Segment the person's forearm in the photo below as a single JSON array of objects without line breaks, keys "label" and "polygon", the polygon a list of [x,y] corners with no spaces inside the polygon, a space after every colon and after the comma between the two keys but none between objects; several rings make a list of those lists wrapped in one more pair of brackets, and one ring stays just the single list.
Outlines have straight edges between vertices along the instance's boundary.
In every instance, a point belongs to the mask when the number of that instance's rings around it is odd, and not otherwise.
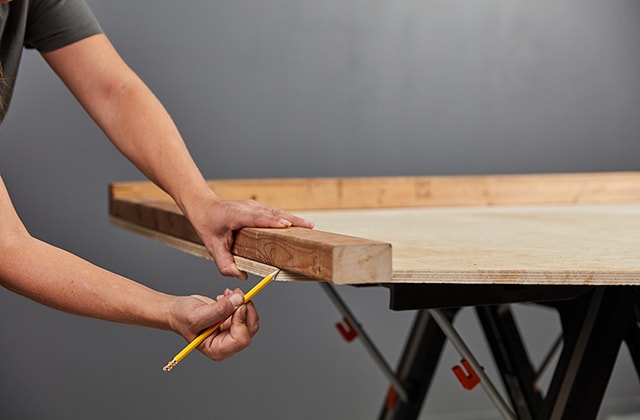
[{"label": "person's forearm", "polygon": [[213,191],[209,188],[188,151],[180,134],[173,121],[163,106],[147,86],[128,66],[117,53],[107,38],[100,33],[55,51],[42,54],[44,58],[70,89],[82,105],[114,144],[128,159],[150,179],[170,194],[183,211],[204,197],[215,198]]},{"label": "person's forearm", "polygon": [[159,101],[140,79],[124,62],[104,35],[100,34],[85,39],[54,51],[43,53],[45,59],[115,145],[151,180],[169,193],[194,227],[222,274],[246,279],[247,275],[238,269],[231,253],[235,230],[245,227],[284,228],[292,226],[314,227],[312,223],[278,208],[263,205],[253,200],[220,200],[209,187],[189,153],[174,123]]},{"label": "person's forearm", "polygon": [[207,185],[189,153],[174,123],[158,100],[138,78],[132,75],[132,81],[112,95],[99,112],[98,119],[99,123],[114,144],[149,178],[169,193],[183,210],[189,207],[191,201],[196,201],[213,193]]},{"label": "person's forearm", "polygon": [[153,290],[96,266],[74,255],[31,237],[26,237],[3,244],[0,248],[0,283],[5,287],[29,298],[51,307],[71,313],[110,321],[164,329],[172,329],[169,321],[172,297]]}]

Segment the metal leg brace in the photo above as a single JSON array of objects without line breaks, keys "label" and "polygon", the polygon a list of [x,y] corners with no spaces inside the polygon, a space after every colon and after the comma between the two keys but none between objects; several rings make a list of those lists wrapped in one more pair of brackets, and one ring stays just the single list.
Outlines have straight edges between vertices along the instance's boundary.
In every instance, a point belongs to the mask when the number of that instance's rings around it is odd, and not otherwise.
[{"label": "metal leg brace", "polygon": [[404,387],[397,378],[391,368],[355,317],[333,287],[327,283],[321,282],[320,285],[330,298],[337,308],[348,321],[359,336],[363,344],[376,363],[381,369],[386,377],[393,385],[398,396],[404,401],[408,401],[408,396]]},{"label": "metal leg brace", "polygon": [[463,358],[467,360],[480,379],[480,383],[483,387],[492,401],[505,419],[512,420],[516,419],[515,415],[508,406],[497,390],[484,372],[484,370],[475,358],[460,336],[446,317],[438,309],[430,309],[429,313],[438,324],[445,335]]}]

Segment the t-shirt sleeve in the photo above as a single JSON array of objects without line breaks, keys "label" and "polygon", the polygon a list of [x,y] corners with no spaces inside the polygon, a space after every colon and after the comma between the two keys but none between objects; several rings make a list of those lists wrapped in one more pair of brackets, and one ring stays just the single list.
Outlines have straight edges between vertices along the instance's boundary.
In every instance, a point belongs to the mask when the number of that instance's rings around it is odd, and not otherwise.
[{"label": "t-shirt sleeve", "polygon": [[85,38],[102,32],[100,25],[89,7],[84,0],[31,0],[29,15],[26,29],[24,47],[32,49],[36,49],[41,52],[46,52],[55,50]]}]

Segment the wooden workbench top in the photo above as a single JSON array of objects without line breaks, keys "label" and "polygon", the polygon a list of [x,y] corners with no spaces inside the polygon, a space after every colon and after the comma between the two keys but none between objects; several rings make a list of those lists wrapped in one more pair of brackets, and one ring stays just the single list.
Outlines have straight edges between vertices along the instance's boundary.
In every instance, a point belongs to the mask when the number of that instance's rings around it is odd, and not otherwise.
[{"label": "wooden workbench top", "polygon": [[[222,198],[235,199],[249,198],[291,210],[316,223],[316,229],[242,229],[237,236],[234,250],[240,268],[263,276],[275,266],[285,269],[278,280],[319,280],[342,284],[385,283],[468,283],[588,285],[640,285],[640,173],[600,173],[596,174],[568,174],[374,178],[289,179],[210,181],[212,187]],[[110,216],[113,223],[186,251],[204,257],[208,255],[189,223],[166,195],[149,183],[116,183],[110,188]]]},{"label": "wooden workbench top", "polygon": [[318,229],[391,243],[393,252],[393,282],[448,283],[567,284],[640,284],[640,204],[622,204],[618,205],[574,205],[552,206],[484,207],[322,211],[300,213],[306,218],[315,222]]}]

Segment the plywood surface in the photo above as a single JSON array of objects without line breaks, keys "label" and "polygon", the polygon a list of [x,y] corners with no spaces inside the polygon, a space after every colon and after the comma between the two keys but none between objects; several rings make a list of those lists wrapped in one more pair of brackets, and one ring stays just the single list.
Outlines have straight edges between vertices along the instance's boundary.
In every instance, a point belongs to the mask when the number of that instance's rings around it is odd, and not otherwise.
[{"label": "plywood surface", "polygon": [[316,222],[318,228],[371,239],[384,239],[393,245],[393,282],[543,284],[601,284],[640,284],[640,204],[618,205],[537,206],[468,208],[396,209],[384,210],[303,212],[303,216]]},{"label": "plywood surface", "polygon": [[[640,284],[640,172],[619,173],[494,176],[353,178],[209,181],[220,197],[231,199],[253,199],[290,210],[315,222],[317,230],[291,229],[244,229],[239,232],[234,249],[240,268],[263,276],[276,266],[286,269],[278,279],[305,280],[311,278],[342,284],[397,282],[541,284]],[[205,258],[208,254],[190,225],[168,196],[149,183],[118,183],[111,186],[110,212],[113,223]]]}]

